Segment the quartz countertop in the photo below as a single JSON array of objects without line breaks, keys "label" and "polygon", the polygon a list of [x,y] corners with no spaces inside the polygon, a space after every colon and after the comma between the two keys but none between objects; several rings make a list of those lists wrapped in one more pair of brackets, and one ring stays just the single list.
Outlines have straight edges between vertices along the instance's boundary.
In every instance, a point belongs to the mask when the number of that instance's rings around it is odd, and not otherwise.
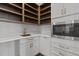
[{"label": "quartz countertop", "polygon": [[39,36],[44,37],[50,37],[52,36],[41,34],[33,34],[29,36],[11,36],[3,38],[0,38],[0,43],[2,43],[12,41],[16,40],[25,39],[31,38]]},{"label": "quartz countertop", "polygon": [[0,38],[0,43],[2,43],[11,41],[23,39],[27,38],[25,39],[35,37],[40,35],[38,34],[33,34],[35,35],[25,36],[13,36],[2,38]]}]

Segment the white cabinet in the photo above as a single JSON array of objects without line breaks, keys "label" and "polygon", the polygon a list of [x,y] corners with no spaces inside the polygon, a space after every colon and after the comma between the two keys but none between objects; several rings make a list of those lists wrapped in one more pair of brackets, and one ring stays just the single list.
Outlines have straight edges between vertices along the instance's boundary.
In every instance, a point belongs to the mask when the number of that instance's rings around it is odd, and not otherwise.
[{"label": "white cabinet", "polygon": [[79,12],[79,7],[78,9],[79,5],[78,3],[71,3],[73,4],[69,3],[55,3],[50,5],[52,5],[51,9],[52,7],[51,11],[52,10],[51,14],[52,12],[51,16],[52,14],[52,18],[64,16],[67,15],[69,15],[72,14],[70,15],[74,14],[78,14]]},{"label": "white cabinet", "polygon": [[39,36],[35,36],[37,37],[33,37],[26,39],[21,39],[20,42],[20,55],[23,56],[33,56],[37,54],[38,52],[39,54],[39,38],[40,40]]},{"label": "white cabinet", "polygon": [[15,40],[14,43],[15,52],[15,56],[20,56],[20,40]]},{"label": "white cabinet", "polygon": [[58,56],[56,55],[61,56],[79,56],[79,43],[77,41],[67,40],[62,39],[58,38],[52,38],[51,53],[51,55],[55,55]]},{"label": "white cabinet", "polygon": [[41,54],[49,56],[50,54],[50,38],[48,37],[40,37],[40,53],[43,53]]},{"label": "white cabinet", "polygon": [[39,53],[39,49],[40,49],[39,45],[40,41],[39,43],[40,37],[38,35],[37,37],[33,37],[33,40],[32,45],[33,43],[32,48],[32,54],[35,55]]},{"label": "white cabinet", "polygon": [[72,14],[79,13],[79,3],[66,3],[65,5],[66,11],[67,13],[65,14]]},{"label": "white cabinet", "polygon": [[30,46],[30,43],[32,38],[28,38],[30,39],[21,39],[20,42],[20,55],[23,56],[31,56],[32,54],[32,50]]},{"label": "white cabinet", "polygon": [[[52,4],[52,18],[59,17],[59,18],[54,19],[54,22],[55,24],[65,24],[65,23],[68,24],[68,23],[79,22],[78,18],[79,19],[79,14],[78,13],[79,13],[79,8],[78,7],[79,7],[79,4],[78,3],[72,3],[72,4],[71,3],[61,4],[59,3]],[[64,37],[60,36],[59,38],[55,38],[54,37],[51,39],[52,44],[51,44],[51,55],[59,55],[60,56],[62,55],[62,56],[76,56],[79,55],[79,41],[74,41],[74,40],[72,40],[72,37],[68,37],[68,36],[63,36]],[[64,17],[61,17],[61,16],[64,16]],[[53,21],[52,21],[53,24]],[[62,9],[64,9],[62,10]],[[62,12],[64,12],[62,13]],[[63,13],[64,13],[64,14]],[[68,15],[68,16],[67,16]],[[58,36],[57,36],[58,37]],[[61,37],[62,37],[62,38]],[[76,38],[76,37],[75,37]],[[79,39],[79,38],[78,39]]]},{"label": "white cabinet", "polygon": [[51,14],[52,18],[59,17],[64,15],[64,11],[63,8],[64,4],[60,3],[53,3],[55,4],[50,4],[52,5],[51,10],[52,10]]},{"label": "white cabinet", "polygon": [[0,43],[0,56],[15,56],[15,48],[14,41],[12,41],[8,42]]}]

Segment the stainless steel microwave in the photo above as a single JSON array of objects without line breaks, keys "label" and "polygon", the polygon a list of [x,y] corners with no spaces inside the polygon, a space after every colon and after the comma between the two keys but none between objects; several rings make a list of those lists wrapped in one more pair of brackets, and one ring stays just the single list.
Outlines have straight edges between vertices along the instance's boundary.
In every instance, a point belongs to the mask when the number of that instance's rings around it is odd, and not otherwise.
[{"label": "stainless steel microwave", "polygon": [[67,24],[61,24],[53,25],[53,35],[68,36],[75,37],[79,37],[79,23],[71,23]]}]

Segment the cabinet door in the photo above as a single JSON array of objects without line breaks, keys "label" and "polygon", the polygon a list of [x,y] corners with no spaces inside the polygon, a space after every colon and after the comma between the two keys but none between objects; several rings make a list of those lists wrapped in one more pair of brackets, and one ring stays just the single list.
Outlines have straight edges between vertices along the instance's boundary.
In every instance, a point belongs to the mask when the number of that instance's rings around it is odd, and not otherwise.
[{"label": "cabinet door", "polygon": [[20,55],[23,56],[31,56],[32,52],[31,48],[30,47],[30,40],[28,39],[21,39],[20,42]]},{"label": "cabinet door", "polygon": [[[79,53],[79,42],[70,40],[66,40],[58,38],[59,39],[52,38],[52,43],[53,43],[51,47],[52,47],[51,53],[52,51],[56,53],[55,54],[62,56],[78,56],[79,55],[78,51]],[[53,52],[52,55],[54,54]]]},{"label": "cabinet door", "polygon": [[50,38],[44,37],[40,37],[40,53],[41,53],[45,55],[50,55]]},{"label": "cabinet door", "polygon": [[63,15],[63,4],[61,3],[53,3],[55,4],[50,4],[52,5],[51,10],[52,11],[51,14],[52,18],[59,17]]},{"label": "cabinet door", "polygon": [[79,8],[79,3],[67,3],[65,4],[66,12],[67,16],[69,14],[79,13],[79,9],[78,6]]},{"label": "cabinet door", "polygon": [[39,47],[40,49],[39,44],[40,42],[39,41],[40,37],[34,37],[33,40],[32,50],[32,54],[35,55],[38,53],[39,53]]},{"label": "cabinet door", "polygon": [[0,56],[15,56],[15,48],[14,41],[12,41],[8,42],[0,43]]},{"label": "cabinet door", "polygon": [[61,4],[63,3],[59,4],[61,3],[55,3],[53,4],[52,5],[52,10],[51,8],[52,12],[51,11],[52,15],[51,13],[52,17],[53,18],[58,17],[71,14],[78,14],[79,13],[79,9],[78,6],[79,8],[79,3],[71,3],[73,4],[69,3]]}]

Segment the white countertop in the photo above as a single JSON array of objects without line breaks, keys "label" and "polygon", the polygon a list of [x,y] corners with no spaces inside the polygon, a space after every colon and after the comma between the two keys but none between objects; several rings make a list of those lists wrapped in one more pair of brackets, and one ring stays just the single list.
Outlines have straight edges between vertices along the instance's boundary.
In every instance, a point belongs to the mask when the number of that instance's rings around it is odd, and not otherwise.
[{"label": "white countertop", "polygon": [[42,37],[46,37],[51,38],[51,36],[50,35],[40,34],[38,34]]},{"label": "white countertop", "polygon": [[0,38],[0,43],[8,42],[11,41],[23,39],[31,38],[39,36],[46,37],[50,37],[52,36],[41,34],[33,34],[30,36],[24,36],[26,37],[20,36],[9,36],[11,37]]},{"label": "white countertop", "polygon": [[24,36],[14,36],[10,37],[0,38],[0,43],[8,42],[11,41],[23,39],[28,38],[30,38],[35,37],[40,35],[38,34],[33,34],[35,35],[27,36],[22,37]]}]

